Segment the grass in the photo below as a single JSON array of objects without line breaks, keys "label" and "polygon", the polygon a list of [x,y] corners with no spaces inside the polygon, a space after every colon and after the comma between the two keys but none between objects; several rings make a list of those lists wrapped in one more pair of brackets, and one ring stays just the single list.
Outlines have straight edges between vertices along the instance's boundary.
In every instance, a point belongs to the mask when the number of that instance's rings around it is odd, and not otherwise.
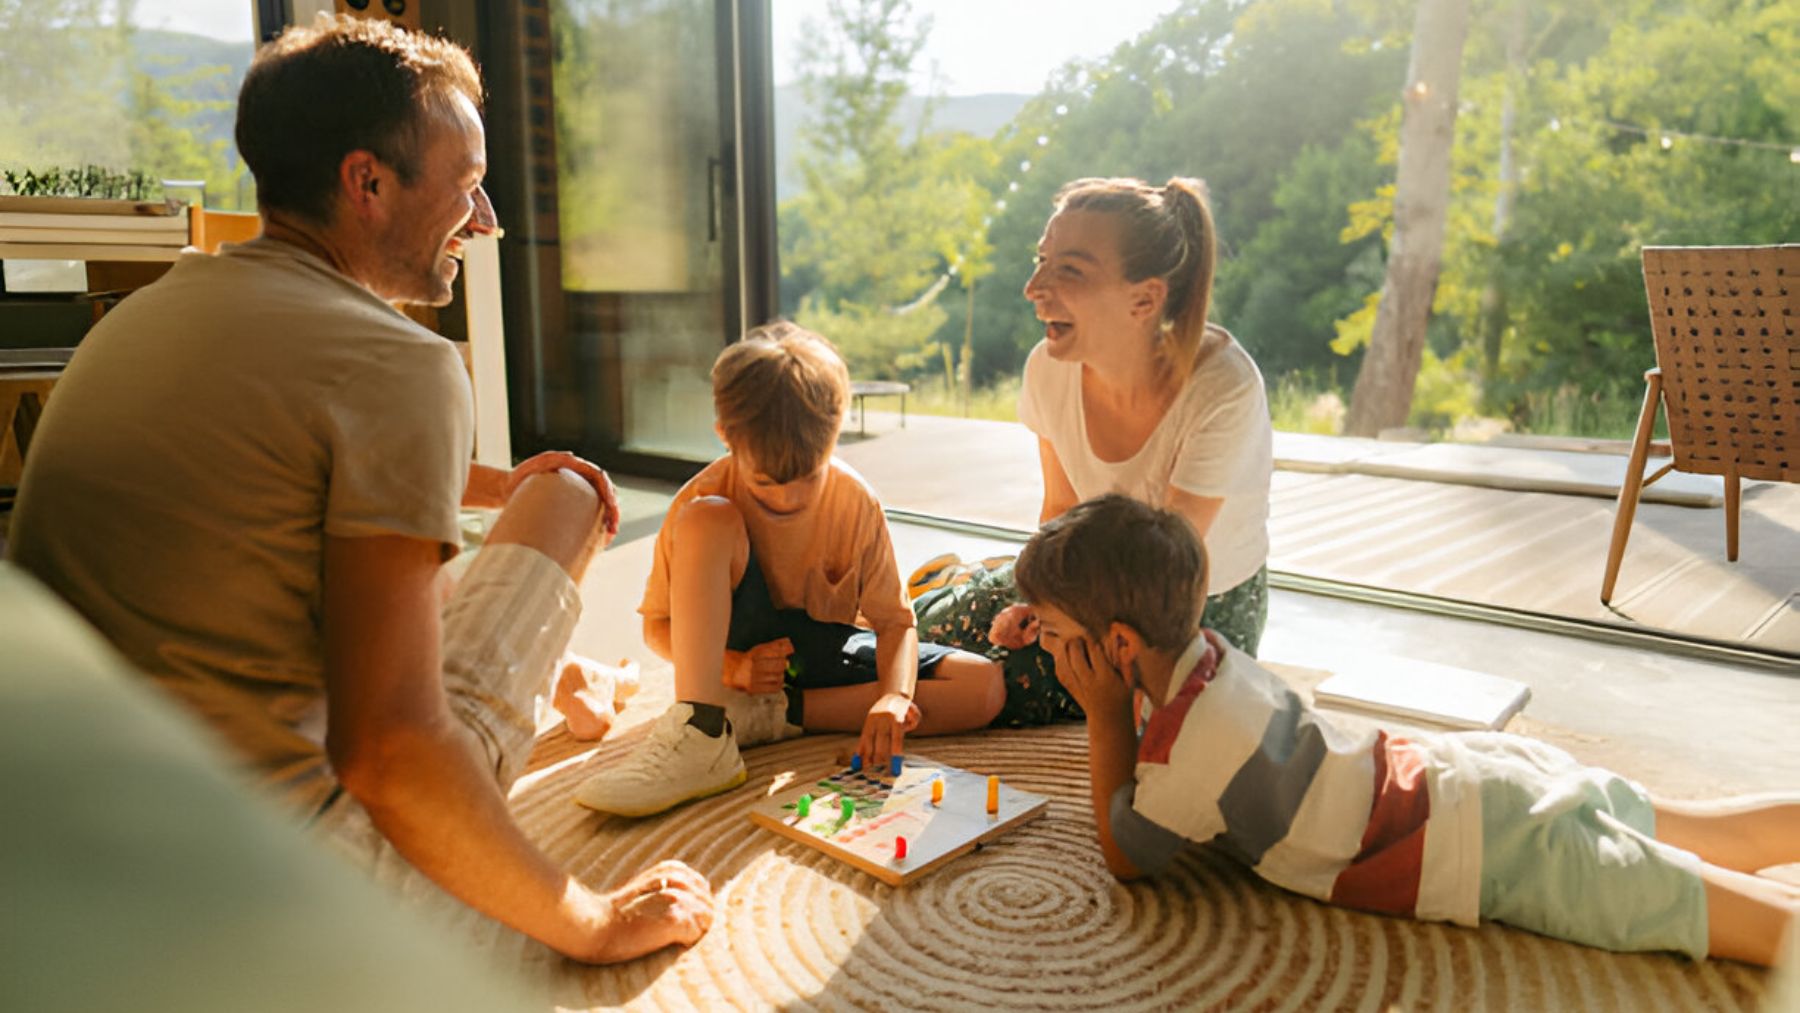
[{"label": "grass", "polygon": [[[1519,433],[1628,440],[1634,435],[1642,394],[1625,391],[1584,391],[1571,384],[1551,390],[1525,392],[1516,410],[1513,428]],[[1270,382],[1267,395],[1274,430],[1323,435],[1339,435],[1347,406],[1348,392],[1309,374],[1289,373]],[[1016,422],[1020,377],[1008,377],[975,390],[966,404],[959,391],[949,390],[941,376],[914,380],[907,410],[929,415]],[[1458,424],[1476,421],[1475,415],[1452,420],[1439,436],[1447,436]]]},{"label": "grass", "polygon": [[966,403],[959,392],[948,390],[941,376],[912,382],[912,391],[908,399],[908,410],[922,414],[999,421],[1018,422],[1017,401],[1021,381],[1019,377],[1004,378],[991,385],[976,388]]}]

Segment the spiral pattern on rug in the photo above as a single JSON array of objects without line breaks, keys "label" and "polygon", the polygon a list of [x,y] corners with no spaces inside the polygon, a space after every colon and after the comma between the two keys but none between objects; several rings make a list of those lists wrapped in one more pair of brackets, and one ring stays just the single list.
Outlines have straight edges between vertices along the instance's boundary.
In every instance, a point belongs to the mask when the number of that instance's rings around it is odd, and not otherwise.
[{"label": "spiral pattern on rug", "polygon": [[1086,742],[1081,727],[1056,728],[908,741],[918,753],[1052,798],[1048,813],[904,888],[889,887],[844,864],[751,824],[746,813],[764,798],[838,768],[849,736],[810,737],[748,751],[749,781],[743,788],[645,821],[601,817],[569,801],[581,780],[630,744],[630,737],[592,752],[566,742],[514,793],[514,810],[531,836],[590,882],[605,885],[664,858],[682,859],[712,879],[718,903],[718,920],[700,945],[611,968],[580,967],[515,936],[508,958],[549,981],[558,1007],[860,1009],[1010,1009],[1447,1010],[1488,1009],[1755,1010],[1767,984],[1764,972],[1735,964],[1658,955],[1614,955],[1490,924],[1478,930],[1361,914],[1284,893],[1205,849],[1190,849],[1172,872],[1153,881],[1117,884],[1103,866],[1089,809]]}]

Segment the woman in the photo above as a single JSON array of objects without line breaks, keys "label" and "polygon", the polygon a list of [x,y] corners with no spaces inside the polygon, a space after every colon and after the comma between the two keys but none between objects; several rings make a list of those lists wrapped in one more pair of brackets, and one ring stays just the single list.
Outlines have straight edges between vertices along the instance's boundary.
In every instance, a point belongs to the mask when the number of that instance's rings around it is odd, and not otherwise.
[{"label": "woman", "polygon": [[[1100,493],[1117,492],[1183,514],[1205,541],[1209,559],[1209,589],[1204,624],[1254,656],[1266,621],[1269,481],[1272,468],[1271,429],[1262,379],[1252,359],[1225,330],[1207,321],[1214,267],[1215,232],[1201,181],[1176,178],[1159,188],[1133,179],[1075,180],[1060,190],[1038,248],[1037,265],[1024,290],[1046,332],[1027,360],[1018,408],[1020,419],[1037,435],[1045,489],[1040,523]],[[1036,622],[1028,607],[1015,602],[1010,565],[915,575],[914,587],[961,580],[916,599],[921,638],[978,651],[1007,651],[1008,702],[996,724],[1033,724],[1082,716],[1056,682],[1050,657],[1035,645]]]}]

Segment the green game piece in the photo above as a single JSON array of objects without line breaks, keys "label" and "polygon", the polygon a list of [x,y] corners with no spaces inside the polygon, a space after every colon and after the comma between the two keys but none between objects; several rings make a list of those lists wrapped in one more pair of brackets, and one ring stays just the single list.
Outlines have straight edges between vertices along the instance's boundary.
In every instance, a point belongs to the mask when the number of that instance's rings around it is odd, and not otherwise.
[{"label": "green game piece", "polygon": [[856,806],[855,801],[848,797],[842,798],[842,820],[847,821],[853,818]]},{"label": "green game piece", "polygon": [[798,799],[797,814],[800,818],[806,818],[809,814],[812,798],[810,794],[804,794]]}]

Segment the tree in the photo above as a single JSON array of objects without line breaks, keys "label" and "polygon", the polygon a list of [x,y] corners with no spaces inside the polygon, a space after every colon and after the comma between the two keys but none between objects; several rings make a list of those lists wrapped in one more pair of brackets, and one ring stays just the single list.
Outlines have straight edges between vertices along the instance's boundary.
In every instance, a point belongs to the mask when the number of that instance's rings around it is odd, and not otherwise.
[{"label": "tree", "polygon": [[1469,0],[1419,0],[1400,131],[1399,160],[1394,199],[1394,229],[1387,272],[1369,346],[1359,371],[1346,424],[1347,434],[1369,436],[1406,422],[1422,358],[1440,264],[1450,185],[1450,158],[1454,135],[1461,59],[1469,18]]},{"label": "tree", "polygon": [[811,44],[802,53],[800,83],[817,115],[798,132],[802,149],[796,161],[805,188],[783,208],[783,219],[796,227],[782,230],[784,267],[816,279],[816,286],[801,298],[797,320],[835,340],[856,374],[886,378],[926,365],[930,340],[947,316],[935,301],[950,279],[947,269],[964,249],[973,263],[976,245],[966,234],[970,212],[988,198],[968,174],[949,171],[965,158],[962,148],[929,134],[929,109],[915,135],[906,137],[899,114],[912,66],[930,30],[929,18],[914,19],[909,0],[836,0],[828,6],[828,25],[806,32]]}]

